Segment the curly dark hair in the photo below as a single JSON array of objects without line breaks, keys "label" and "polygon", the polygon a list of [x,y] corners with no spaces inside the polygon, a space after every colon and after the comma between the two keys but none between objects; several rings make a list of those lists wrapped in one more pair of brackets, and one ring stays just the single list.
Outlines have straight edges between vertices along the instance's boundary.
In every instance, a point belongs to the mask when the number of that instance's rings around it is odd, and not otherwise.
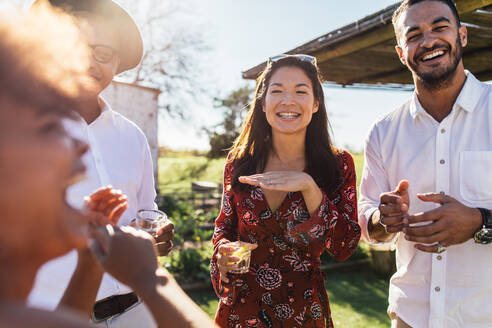
[{"label": "curly dark hair", "polygon": [[[84,97],[89,95],[93,87],[93,82],[88,75],[89,51],[72,19],[47,5],[37,7],[35,11],[24,17],[13,15],[9,17],[3,16],[0,23],[0,101],[9,102],[23,107],[46,112],[56,112],[67,117],[73,117],[74,109],[82,105]],[[0,106],[0,110],[11,110],[13,106]]]}]

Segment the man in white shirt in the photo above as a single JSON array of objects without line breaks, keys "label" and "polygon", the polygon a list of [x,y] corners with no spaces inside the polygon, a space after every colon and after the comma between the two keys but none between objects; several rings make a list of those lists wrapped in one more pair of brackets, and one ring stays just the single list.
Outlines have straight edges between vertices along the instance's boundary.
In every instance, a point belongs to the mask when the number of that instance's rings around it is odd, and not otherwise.
[{"label": "man in white shirt", "polygon": [[[83,198],[102,186],[110,185],[122,191],[128,198],[128,207],[121,217],[118,226],[129,225],[139,209],[154,209],[158,206],[154,202],[156,194],[154,185],[152,161],[148,144],[145,136],[135,124],[113,110],[98,94],[111,83],[114,75],[135,67],[140,61],[143,51],[143,43],[138,29],[132,18],[118,5],[110,0],[50,0],[51,4],[73,14],[93,52],[90,68],[90,75],[97,82],[98,90],[90,99],[87,106],[79,106],[85,110],[77,112],[81,117],[79,121],[67,122],[67,128],[72,135],[87,142],[90,147],[83,159],[87,167],[87,179],[70,188],[67,193],[69,202],[77,206],[82,206]],[[92,320],[103,327],[157,327],[149,311],[130,289],[106,273],[102,279]],[[54,309],[59,302],[76,266],[77,254],[73,252],[66,256],[48,263],[40,270],[28,302],[34,306],[50,309]],[[170,225],[161,231],[161,235],[157,238],[160,255],[166,255],[172,246],[173,227]]]},{"label": "man in white shirt", "polygon": [[467,45],[467,27],[461,26],[455,6],[449,0],[405,0],[392,17],[398,44],[396,50],[402,63],[407,66],[413,75],[415,92],[409,101],[374,124],[366,141],[365,162],[360,191],[359,210],[359,221],[365,239],[371,242],[396,242],[397,271],[390,280],[388,313],[392,319],[392,327],[483,328],[492,326],[492,244],[485,244],[492,240],[492,118],[492,86],[479,82],[471,73],[464,70],[461,49]]}]

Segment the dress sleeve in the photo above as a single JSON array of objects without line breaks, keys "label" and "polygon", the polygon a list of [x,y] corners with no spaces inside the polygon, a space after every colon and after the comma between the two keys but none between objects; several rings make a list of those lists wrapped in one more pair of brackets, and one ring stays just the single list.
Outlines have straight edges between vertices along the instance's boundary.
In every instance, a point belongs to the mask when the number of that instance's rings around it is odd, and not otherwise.
[{"label": "dress sleeve", "polygon": [[352,156],[347,152],[340,152],[340,166],[343,183],[341,187],[331,199],[324,198],[319,215],[325,217],[326,227],[327,229],[325,242],[326,250],[336,261],[344,261],[350,257],[357,247],[361,234],[361,230],[357,220],[357,208],[356,177],[354,163]]},{"label": "dress sleeve", "polygon": [[224,169],[223,192],[221,208],[219,215],[215,222],[215,227],[212,242],[214,251],[211,260],[210,270],[212,283],[217,296],[226,304],[232,304],[234,298],[232,294],[233,292],[232,284],[233,279],[229,279],[232,282],[226,283],[220,280],[220,273],[217,264],[217,254],[219,246],[230,241],[237,240],[237,216],[234,201],[234,194],[232,190],[232,165],[227,163]]}]

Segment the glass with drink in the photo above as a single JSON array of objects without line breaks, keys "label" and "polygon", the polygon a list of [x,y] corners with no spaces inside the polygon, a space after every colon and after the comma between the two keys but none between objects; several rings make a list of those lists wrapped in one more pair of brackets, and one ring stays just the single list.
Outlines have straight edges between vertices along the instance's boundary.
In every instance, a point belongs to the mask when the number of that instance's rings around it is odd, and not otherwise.
[{"label": "glass with drink", "polygon": [[161,211],[157,210],[153,210],[141,209],[137,213],[136,225],[137,229],[145,231],[150,234],[155,238],[158,230],[162,227],[168,224],[170,221],[165,213]]},{"label": "glass with drink", "polygon": [[231,242],[224,245],[235,249],[234,250],[233,253],[230,254],[230,256],[238,257],[240,259],[236,262],[227,263],[230,265],[235,264],[237,268],[229,271],[229,272],[237,274],[243,274],[248,272],[250,266],[251,252],[253,248],[253,244],[245,242],[239,241],[234,241],[236,242]]}]

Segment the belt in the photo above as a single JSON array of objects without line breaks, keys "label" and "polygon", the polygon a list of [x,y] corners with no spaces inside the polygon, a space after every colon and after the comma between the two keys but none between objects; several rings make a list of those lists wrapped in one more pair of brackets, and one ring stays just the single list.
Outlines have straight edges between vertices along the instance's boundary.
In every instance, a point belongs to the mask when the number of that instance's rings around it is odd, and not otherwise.
[{"label": "belt", "polygon": [[139,300],[136,294],[132,292],[132,293],[111,296],[95,303],[93,308],[93,312],[91,318],[94,323],[101,322],[106,320],[113,316],[120,314],[124,312],[133,305],[137,303]]}]

